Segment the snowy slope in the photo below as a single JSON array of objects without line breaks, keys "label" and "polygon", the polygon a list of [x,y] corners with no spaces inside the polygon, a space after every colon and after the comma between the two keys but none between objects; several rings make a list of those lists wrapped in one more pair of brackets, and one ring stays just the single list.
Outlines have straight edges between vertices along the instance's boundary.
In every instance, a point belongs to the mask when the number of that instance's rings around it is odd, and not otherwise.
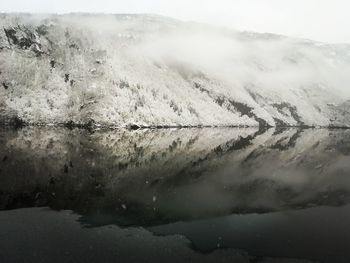
[{"label": "snowy slope", "polygon": [[88,15],[76,14],[57,16],[12,15],[0,14],[0,122],[43,124],[122,126],[232,126],[350,126],[350,90],[350,45],[331,45],[270,34],[261,34],[236,31],[180,21],[153,15]]}]

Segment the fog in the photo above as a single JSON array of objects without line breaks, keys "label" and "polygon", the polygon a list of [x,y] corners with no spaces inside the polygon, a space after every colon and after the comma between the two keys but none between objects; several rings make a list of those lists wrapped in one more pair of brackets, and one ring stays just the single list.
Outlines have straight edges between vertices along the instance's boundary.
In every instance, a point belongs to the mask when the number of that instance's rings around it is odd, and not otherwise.
[{"label": "fog", "polygon": [[323,88],[339,95],[350,96],[349,86],[350,82],[350,46],[333,46],[299,39],[267,34],[242,33],[213,27],[208,29],[200,25],[194,24],[177,28],[166,34],[156,34],[152,36],[147,36],[145,41],[142,45],[142,52],[153,59],[169,66],[181,66],[185,70],[199,71],[205,75],[213,76],[235,87],[242,87],[253,84],[257,88],[273,89],[277,90],[302,88],[304,89]]},{"label": "fog", "polygon": [[[104,48],[111,49],[121,45],[126,56],[137,57],[142,57],[180,71],[188,75],[195,72],[213,77],[228,84],[237,89],[247,86],[254,86],[254,88],[278,90],[287,89],[306,89],[321,88],[332,92],[337,96],[343,96],[350,97],[350,74],[350,45],[331,44],[267,33],[259,33],[240,31],[219,26],[214,26],[193,22],[186,22],[152,14],[149,18],[121,16],[100,15],[96,16],[90,15],[71,15],[59,16],[60,20],[67,26],[82,30],[94,37],[94,41]],[[25,19],[29,23],[40,23],[51,15],[36,15]],[[124,36],[138,39],[127,44],[128,48],[119,39]]]},{"label": "fog", "polygon": [[[276,35],[244,32],[230,28],[238,18],[243,18],[243,14],[256,15],[254,24],[266,25],[266,30],[298,36],[313,37],[317,30],[296,34],[289,32],[290,27],[299,28],[299,23],[304,22],[305,31],[329,9],[330,18],[339,18],[328,21],[329,25],[342,22],[343,27],[350,22],[343,17],[343,13],[340,9],[348,5],[343,1],[338,0],[331,5],[329,1],[317,2],[318,10],[311,15],[316,5],[315,1],[310,1],[302,6],[300,1],[286,2],[284,7],[276,1],[270,0],[263,4],[254,0],[246,1],[237,1],[233,4],[225,0],[221,0],[215,4],[208,0],[201,2],[204,11],[201,13],[197,10],[200,3],[196,1],[189,1],[182,13],[179,9],[185,4],[181,0],[175,3],[151,1],[135,2],[118,5],[114,2],[105,1],[99,8],[92,0],[85,4],[78,1],[54,3],[50,6],[38,0],[29,3],[22,3],[18,0],[9,2],[5,0],[2,4],[2,11],[11,12],[18,11],[41,12],[100,12],[117,13],[128,12],[132,13],[151,12],[170,15],[186,20],[196,20],[221,25],[213,26],[192,22],[177,21],[159,17],[161,23],[170,23],[173,27],[163,29],[161,24],[158,29],[155,25],[144,24],[141,29],[138,21],[125,21],[116,23],[114,16],[99,17],[97,23],[88,17],[74,16],[65,16],[61,18],[68,25],[84,28],[92,32],[101,43],[102,32],[111,35],[113,40],[116,35],[124,34],[139,37],[139,44],[127,50],[137,55],[142,55],[171,67],[175,65],[213,76],[237,88],[252,85],[258,88],[281,89],[322,87],[339,95],[349,97],[350,69],[350,45],[329,45],[319,42],[314,42],[300,38]],[[291,11],[287,14],[290,19],[298,17],[302,19],[290,21],[280,21],[280,30],[275,30],[268,26],[271,21],[267,21],[264,17],[268,14],[273,17],[285,15],[288,5]],[[329,36],[317,38],[333,42],[340,40],[329,32],[337,32],[345,36],[342,25],[331,30],[327,26],[321,29]],[[247,26],[241,26],[244,20],[235,28],[263,31],[262,27],[252,25],[251,21],[245,21]],[[239,15],[230,22],[227,18],[227,12],[232,12],[232,17]],[[211,19],[201,19],[201,17],[217,17],[216,22]],[[165,7],[173,7],[174,13],[168,12]],[[39,20],[46,16],[42,15],[32,19]],[[112,49],[115,43],[109,41],[109,45]],[[225,18],[227,22],[221,23]],[[311,22],[312,18],[316,20]]]},{"label": "fog", "polygon": [[233,1],[229,0],[178,0],[174,1],[170,0],[131,0],[127,1],[119,0],[91,0],[87,1],[81,0],[65,0],[55,1],[33,0],[29,1],[23,0],[1,0],[0,12],[62,13],[80,12],[95,13],[149,13],[163,15],[178,18],[187,21],[196,21],[201,22],[234,28],[238,30],[247,30],[261,32],[270,32],[334,43],[345,42],[350,43],[350,35],[347,29],[350,24],[350,19],[348,15],[349,5],[349,1],[345,0],[310,0],[306,1],[300,0],[286,0],[282,1],[278,0],[237,0]]}]

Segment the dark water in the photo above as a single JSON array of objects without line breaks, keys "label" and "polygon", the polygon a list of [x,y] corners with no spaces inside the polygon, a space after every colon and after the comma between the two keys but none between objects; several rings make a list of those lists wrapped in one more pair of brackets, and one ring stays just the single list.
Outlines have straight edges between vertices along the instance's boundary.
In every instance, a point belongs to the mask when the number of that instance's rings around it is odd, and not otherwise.
[{"label": "dark water", "polygon": [[0,262],[240,262],[350,262],[350,130],[296,129],[271,129],[267,130],[245,129],[203,129],[118,131],[101,131],[73,130],[57,128],[27,128],[15,130],[2,128],[0,135]]}]

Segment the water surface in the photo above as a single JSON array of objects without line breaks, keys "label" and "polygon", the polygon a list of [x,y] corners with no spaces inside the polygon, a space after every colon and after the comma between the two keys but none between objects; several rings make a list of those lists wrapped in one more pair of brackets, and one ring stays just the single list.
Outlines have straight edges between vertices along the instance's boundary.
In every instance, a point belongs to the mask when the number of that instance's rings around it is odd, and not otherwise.
[{"label": "water surface", "polygon": [[350,130],[302,129],[190,129],[89,131],[80,129],[46,128],[25,128],[16,130],[2,128],[0,134],[0,261],[9,262],[81,262],[102,260],[106,262],[153,262],[157,260],[177,261],[238,262],[298,262],[302,260],[322,262],[350,262],[350,180]]}]

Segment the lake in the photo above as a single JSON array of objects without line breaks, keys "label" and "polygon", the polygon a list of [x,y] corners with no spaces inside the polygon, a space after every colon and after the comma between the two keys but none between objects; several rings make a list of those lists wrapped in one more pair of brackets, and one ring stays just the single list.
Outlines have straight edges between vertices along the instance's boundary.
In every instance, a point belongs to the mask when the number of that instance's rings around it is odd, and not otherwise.
[{"label": "lake", "polygon": [[160,261],[175,262],[350,262],[350,129],[323,129],[273,128],[264,130],[253,128],[151,129],[135,130],[94,130],[39,127],[27,127],[18,129],[0,128],[0,262],[156,262]]}]

